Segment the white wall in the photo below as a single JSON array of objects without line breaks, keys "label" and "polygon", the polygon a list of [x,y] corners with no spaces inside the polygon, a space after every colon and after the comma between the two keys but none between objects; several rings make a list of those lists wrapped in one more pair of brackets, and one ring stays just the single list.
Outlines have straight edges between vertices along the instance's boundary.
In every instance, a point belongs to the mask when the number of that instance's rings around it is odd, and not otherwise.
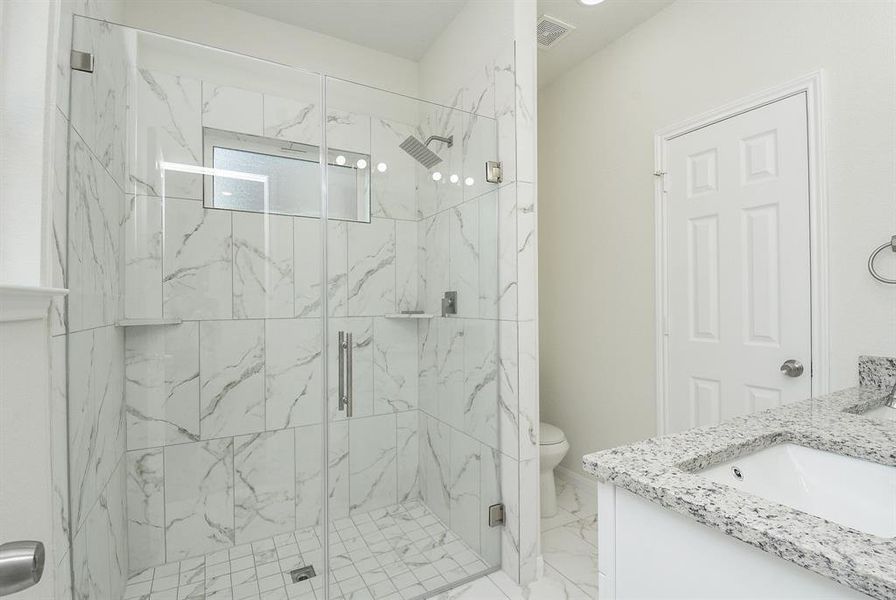
[{"label": "white wall", "polygon": [[890,2],[773,2],[769,1],[677,2],[541,90],[539,101],[539,193],[542,199],[540,215],[541,389],[543,418],[565,429],[573,447],[563,464],[578,471],[582,454],[647,437],[655,434],[653,132],[683,119],[823,68],[829,204],[831,389],[855,385],[859,353],[896,355],[896,290],[872,281],[864,266],[869,252],[896,232],[896,4]]},{"label": "white wall", "polygon": [[156,0],[127,0],[123,24],[164,34],[353,81],[412,96],[417,95],[417,63],[332,37],[203,0],[181,0],[161,3]]}]

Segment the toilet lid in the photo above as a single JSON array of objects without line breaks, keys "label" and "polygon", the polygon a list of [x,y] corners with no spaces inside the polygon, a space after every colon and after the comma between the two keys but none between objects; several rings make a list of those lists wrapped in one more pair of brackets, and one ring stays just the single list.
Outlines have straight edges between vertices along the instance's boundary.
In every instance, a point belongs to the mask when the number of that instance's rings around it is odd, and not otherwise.
[{"label": "toilet lid", "polygon": [[566,439],[562,430],[557,427],[547,423],[542,422],[540,425],[540,436],[539,441],[540,445],[549,445],[562,443]]}]

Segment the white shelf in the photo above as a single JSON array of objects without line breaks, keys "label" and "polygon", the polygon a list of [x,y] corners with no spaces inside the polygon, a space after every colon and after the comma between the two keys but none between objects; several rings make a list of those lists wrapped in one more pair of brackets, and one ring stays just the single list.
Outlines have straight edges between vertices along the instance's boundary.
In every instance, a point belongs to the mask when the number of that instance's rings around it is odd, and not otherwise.
[{"label": "white shelf", "polygon": [[384,315],[385,318],[394,319],[430,319],[434,318],[434,314],[424,313],[394,313]]},{"label": "white shelf", "polygon": [[176,318],[165,319],[160,318],[158,319],[124,319],[116,322],[116,326],[121,327],[155,326],[177,325],[182,323],[182,319]]}]

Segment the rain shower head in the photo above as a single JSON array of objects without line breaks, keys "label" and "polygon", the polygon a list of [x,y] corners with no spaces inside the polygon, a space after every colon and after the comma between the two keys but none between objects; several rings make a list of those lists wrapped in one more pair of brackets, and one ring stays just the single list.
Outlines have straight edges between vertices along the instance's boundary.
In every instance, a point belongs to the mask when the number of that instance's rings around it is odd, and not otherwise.
[{"label": "rain shower head", "polygon": [[440,163],[442,159],[427,147],[431,141],[440,141],[446,143],[450,149],[453,144],[453,136],[446,137],[434,136],[430,136],[425,143],[413,136],[409,136],[398,146],[426,168],[430,169]]}]

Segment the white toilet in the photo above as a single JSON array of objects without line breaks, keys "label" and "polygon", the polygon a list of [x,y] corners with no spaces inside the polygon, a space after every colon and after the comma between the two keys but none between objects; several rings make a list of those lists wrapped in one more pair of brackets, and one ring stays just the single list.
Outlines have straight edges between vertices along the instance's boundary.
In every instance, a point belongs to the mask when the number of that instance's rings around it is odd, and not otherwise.
[{"label": "white toilet", "polygon": [[554,425],[542,422],[540,426],[540,434],[539,438],[540,448],[540,475],[541,497],[541,518],[551,517],[557,514],[557,500],[554,471],[565,456],[570,447],[563,431]]}]

